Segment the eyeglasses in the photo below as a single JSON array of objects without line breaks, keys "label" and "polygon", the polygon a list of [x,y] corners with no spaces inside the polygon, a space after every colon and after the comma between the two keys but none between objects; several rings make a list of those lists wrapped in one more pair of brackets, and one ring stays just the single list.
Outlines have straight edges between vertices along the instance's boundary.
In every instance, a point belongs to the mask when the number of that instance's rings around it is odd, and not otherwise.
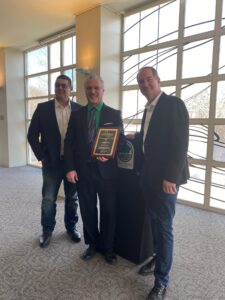
[{"label": "eyeglasses", "polygon": [[57,83],[55,84],[55,88],[60,88],[60,87],[64,89],[70,88],[71,87],[65,84],[61,84]]}]

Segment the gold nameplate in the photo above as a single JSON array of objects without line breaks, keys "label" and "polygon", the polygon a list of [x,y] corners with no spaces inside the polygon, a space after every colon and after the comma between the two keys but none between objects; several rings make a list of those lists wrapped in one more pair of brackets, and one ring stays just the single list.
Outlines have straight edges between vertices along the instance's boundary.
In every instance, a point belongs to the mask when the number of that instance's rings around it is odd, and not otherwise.
[{"label": "gold nameplate", "polygon": [[120,130],[119,128],[99,128],[93,145],[92,152],[92,156],[96,157],[100,156],[108,158],[114,158],[118,142]]}]

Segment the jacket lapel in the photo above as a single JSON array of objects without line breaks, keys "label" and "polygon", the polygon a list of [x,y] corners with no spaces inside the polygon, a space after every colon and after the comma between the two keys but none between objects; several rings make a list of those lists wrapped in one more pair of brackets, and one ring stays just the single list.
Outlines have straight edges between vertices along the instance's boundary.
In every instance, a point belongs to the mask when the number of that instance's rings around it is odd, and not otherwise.
[{"label": "jacket lapel", "polygon": [[[160,107],[163,101],[164,97],[164,95],[166,94],[162,93],[154,110],[151,117],[148,127],[147,131],[146,138],[150,135],[151,135],[151,130],[158,122],[162,122],[161,115],[162,115],[162,111]],[[145,112],[144,117],[146,117],[146,111],[147,113],[146,109]],[[143,123],[143,129],[144,127],[144,121]]]},{"label": "jacket lapel", "polygon": [[100,115],[99,127],[102,127],[105,122],[106,109],[107,111],[105,104],[103,104]]},{"label": "jacket lapel", "polygon": [[82,125],[83,131],[83,133],[85,137],[86,142],[88,143],[88,125],[87,118],[88,106],[86,105],[87,106],[83,107],[84,108],[80,110],[81,112],[81,117],[80,121]]},{"label": "jacket lapel", "polygon": [[49,117],[48,115],[49,120],[51,120],[53,127],[54,128],[55,128],[58,135],[60,136],[60,133],[57,120],[56,116],[55,107],[55,103],[54,101],[56,100],[51,100],[49,103]]}]

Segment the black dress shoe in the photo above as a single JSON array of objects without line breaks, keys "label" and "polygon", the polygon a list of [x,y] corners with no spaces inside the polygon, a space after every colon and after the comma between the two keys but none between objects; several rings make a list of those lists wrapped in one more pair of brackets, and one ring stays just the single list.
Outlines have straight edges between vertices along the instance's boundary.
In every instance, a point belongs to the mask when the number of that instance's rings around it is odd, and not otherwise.
[{"label": "black dress shoe", "polygon": [[40,236],[39,243],[40,247],[43,248],[48,246],[50,242],[52,234],[53,233],[44,233]]},{"label": "black dress shoe", "polygon": [[166,286],[162,285],[163,284],[158,284],[153,287],[153,288],[150,292],[146,300],[163,300],[165,296],[166,292]]},{"label": "black dress shoe", "polygon": [[144,276],[146,276],[152,274],[153,274],[155,265],[156,256],[153,256],[151,260],[147,263],[141,267],[138,273]]},{"label": "black dress shoe", "polygon": [[73,230],[67,230],[67,232],[73,242],[77,243],[81,241],[81,234],[75,229]]},{"label": "black dress shoe", "polygon": [[82,256],[82,259],[86,261],[90,260],[95,256],[96,252],[96,247],[92,245],[90,245],[85,251]]},{"label": "black dress shoe", "polygon": [[106,262],[112,265],[116,265],[117,263],[117,259],[116,255],[112,252],[106,252],[105,254],[105,258]]}]

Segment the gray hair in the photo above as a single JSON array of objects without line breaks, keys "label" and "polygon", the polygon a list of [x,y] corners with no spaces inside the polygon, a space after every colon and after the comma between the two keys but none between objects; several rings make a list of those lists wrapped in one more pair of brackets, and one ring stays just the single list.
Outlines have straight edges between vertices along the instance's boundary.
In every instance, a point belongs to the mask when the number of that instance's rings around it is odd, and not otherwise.
[{"label": "gray hair", "polygon": [[93,72],[89,74],[85,79],[84,83],[84,87],[86,87],[87,82],[92,79],[95,78],[101,82],[103,89],[104,87],[104,82],[102,78],[96,73]]}]

